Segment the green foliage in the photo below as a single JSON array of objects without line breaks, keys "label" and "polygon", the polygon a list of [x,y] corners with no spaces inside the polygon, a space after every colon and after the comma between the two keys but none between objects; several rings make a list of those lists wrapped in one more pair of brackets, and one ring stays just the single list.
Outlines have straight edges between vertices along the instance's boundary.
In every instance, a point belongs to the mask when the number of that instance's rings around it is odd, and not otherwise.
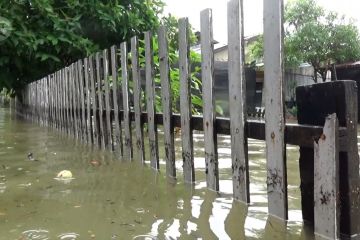
[{"label": "green foliage", "polygon": [[[335,63],[359,60],[360,56],[360,39],[358,31],[355,25],[351,22],[345,20],[345,17],[339,17],[337,13],[333,12],[329,12],[318,6],[314,0],[299,0],[291,2],[286,6],[285,17],[286,22],[287,54],[294,57],[292,60],[305,61],[311,64],[316,72],[320,74],[325,81],[327,71]],[[317,81],[316,74],[315,81]]]},{"label": "green foliage", "polygon": [[[355,61],[360,59],[360,40],[359,33],[356,27],[351,21],[347,21],[344,17],[339,17],[337,13],[328,11],[317,5],[315,0],[297,0],[288,2],[285,8],[285,60],[288,67],[298,66],[299,63],[306,62],[310,63],[314,68],[315,72],[318,73],[325,79],[327,70],[331,68],[333,64],[346,62]],[[263,39],[260,37],[258,41],[249,46],[251,57],[257,59],[261,58],[263,54]],[[317,81],[317,75],[316,73],[313,80]]]},{"label": "green foliage", "polygon": [[[171,85],[172,89],[174,112],[179,112],[179,98],[180,90],[178,60],[178,20],[170,15],[160,18],[164,5],[162,0],[95,0],[69,0],[65,1],[53,0],[7,0],[0,2],[0,89],[5,88],[13,95],[25,85],[30,82],[40,78],[92,53],[130,39],[134,35],[142,36],[142,32],[149,30],[155,30],[161,23],[168,28]],[[197,77],[201,68],[196,67],[192,73],[192,90],[193,112],[198,113],[202,107],[201,92],[201,82]],[[154,57],[157,91],[156,107],[157,111],[161,111],[160,84],[158,50],[158,43],[154,39]],[[139,52],[140,64],[144,68],[144,44],[141,40]],[[190,57],[193,64],[200,63],[200,55],[191,51]],[[190,30],[190,43],[195,42],[196,38],[194,33]],[[121,82],[121,74],[117,80]],[[108,81],[112,81],[111,76]]]},{"label": "green foliage", "polygon": [[253,44],[248,45],[247,54],[246,58],[247,57],[246,61],[249,63],[253,62],[254,61],[262,61],[264,49],[263,44],[263,35],[260,35],[257,39],[257,40],[252,43]]},{"label": "green foliage", "polygon": [[18,90],[26,84],[56,70],[98,50],[128,39],[134,35],[150,29],[155,29],[159,23],[158,16],[162,11],[163,3],[159,0],[114,0],[110,1],[102,0],[70,0],[66,1],[50,0],[6,0],[0,2],[0,89],[4,88]]},{"label": "green foliage", "polygon": [[[167,27],[168,46],[169,48],[170,80],[172,95],[172,102],[173,112],[178,113],[180,110],[180,76],[178,64],[179,60],[178,49],[178,20],[170,15],[162,19],[162,24]],[[191,97],[192,103],[192,112],[195,114],[199,114],[202,109],[201,88],[201,81],[198,77],[200,71],[200,67],[193,67],[191,74],[191,85],[192,93]],[[160,62],[158,57],[159,51],[157,36],[154,36],[153,41],[153,52],[156,92],[155,107],[157,112],[162,112],[161,90],[160,71],[159,67]],[[140,65],[144,70],[145,66],[145,54],[144,41],[141,40],[139,46],[139,59]],[[201,59],[201,55],[193,51],[190,51],[190,64],[195,66],[200,65]],[[195,35],[191,29],[190,34],[190,42],[191,44],[195,42]],[[144,108],[146,103],[143,103]]]}]

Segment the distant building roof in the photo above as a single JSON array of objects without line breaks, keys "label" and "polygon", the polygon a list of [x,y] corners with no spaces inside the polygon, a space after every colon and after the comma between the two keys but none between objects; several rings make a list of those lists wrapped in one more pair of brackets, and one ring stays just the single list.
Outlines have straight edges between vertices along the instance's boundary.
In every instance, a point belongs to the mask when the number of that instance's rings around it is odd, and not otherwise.
[{"label": "distant building roof", "polygon": [[356,61],[356,62],[349,63],[337,64],[336,67],[337,69],[341,69],[356,68],[360,68],[360,61]]}]

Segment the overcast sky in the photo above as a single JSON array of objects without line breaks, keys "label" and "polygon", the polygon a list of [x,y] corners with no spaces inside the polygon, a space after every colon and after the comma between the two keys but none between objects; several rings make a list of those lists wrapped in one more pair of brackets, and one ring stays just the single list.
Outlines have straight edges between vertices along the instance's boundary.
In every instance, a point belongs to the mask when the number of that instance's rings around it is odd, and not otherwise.
[{"label": "overcast sky", "polygon": [[[189,20],[193,27],[199,30],[200,20],[200,11],[206,8],[213,8],[214,39],[222,43],[227,43],[227,19],[226,15],[227,9],[227,0],[165,0],[166,5],[165,12],[170,13],[178,17],[189,17]],[[263,25],[263,0],[244,0],[244,26],[245,36],[251,36],[262,32]],[[335,11],[341,14],[345,14],[348,18],[352,18],[356,20],[356,24],[360,30],[360,0],[316,0],[319,4],[327,9]]]}]

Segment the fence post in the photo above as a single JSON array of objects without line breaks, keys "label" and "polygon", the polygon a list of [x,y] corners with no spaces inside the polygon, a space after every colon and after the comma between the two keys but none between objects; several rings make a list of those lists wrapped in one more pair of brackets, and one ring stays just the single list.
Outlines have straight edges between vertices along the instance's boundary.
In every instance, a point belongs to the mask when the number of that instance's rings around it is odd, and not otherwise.
[{"label": "fence post", "polygon": [[161,90],[163,113],[164,137],[165,153],[166,169],[166,173],[168,177],[176,178],[175,154],[174,137],[174,132],[172,114],[172,98],[169,67],[168,44],[166,27],[161,25],[158,31],[159,52],[160,68]]},{"label": "fence post", "polygon": [[140,75],[139,60],[138,43],[138,39],[136,36],[131,38],[131,44],[132,66],[132,74],[134,86],[133,88],[134,92],[134,110],[135,116],[136,138],[136,144],[138,152],[138,157],[140,162],[143,163],[145,162],[145,150],[144,143],[143,124],[141,120],[142,106],[141,108],[142,102],[142,93]]},{"label": "fence post", "polygon": [[117,56],[117,49],[115,45],[111,47],[111,71],[113,82],[112,88],[113,94],[113,99],[114,119],[115,123],[114,138],[114,149],[116,156],[120,159],[123,155],[122,146],[123,148],[122,141],[121,125],[120,121],[119,116],[118,93],[118,77],[117,73],[118,69]]},{"label": "fence post", "polygon": [[266,124],[265,129],[267,167],[267,182],[268,198],[269,214],[285,221],[288,217],[287,206],[287,189],[286,156],[286,147],[284,139],[285,130],[284,97],[284,91],[283,86],[284,80],[283,51],[284,47],[283,42],[283,0],[264,0],[264,78],[264,86],[266,102],[265,107],[265,120]]},{"label": "fence post", "polygon": [[150,147],[150,160],[151,164],[150,164],[152,168],[158,170],[159,168],[159,158],[158,147],[157,126],[155,123],[155,89],[154,74],[153,51],[153,42],[152,33],[149,31],[145,33],[145,59],[146,65],[145,63],[146,75],[146,103],[147,107],[148,127],[148,131]]},{"label": "fence post", "polygon": [[217,142],[217,136],[215,128],[215,120],[216,116],[215,107],[214,84],[214,63],[213,40],[212,17],[212,13],[211,9],[206,9],[201,12],[201,51],[202,61],[201,66],[202,72],[203,104],[203,117],[204,133],[205,155],[206,170],[207,187],[212,190],[217,191],[219,190],[219,176],[218,165]]},{"label": "fence post", "polygon": [[121,64],[122,86],[122,94],[123,110],[124,122],[123,120],[124,130],[124,150],[123,155],[125,160],[127,161],[131,161],[133,157],[132,140],[131,122],[130,117],[129,93],[129,82],[127,64],[128,59],[127,48],[127,44],[128,43],[124,42],[120,44],[121,60]]},{"label": "fence post", "polygon": [[229,60],[228,64],[229,80],[229,108],[231,109],[230,114],[231,136],[231,152],[232,160],[233,182],[233,192],[234,198],[245,203],[250,203],[249,181],[247,136],[246,138],[244,125],[245,126],[247,114],[245,69],[244,48],[243,15],[243,0],[233,0],[228,2],[228,38],[229,46],[228,51]]},{"label": "fence post", "polygon": [[194,161],[193,144],[192,126],[191,121],[192,111],[191,104],[191,77],[189,65],[190,65],[189,60],[190,49],[189,40],[189,25],[188,18],[183,18],[179,20],[179,64],[180,86],[180,104],[181,126],[182,151],[184,182],[191,183],[195,181]]},{"label": "fence post", "polygon": [[105,145],[106,147],[105,140],[105,131],[104,126],[103,107],[103,101],[102,82],[103,82],[101,77],[100,70],[100,54],[98,51],[95,56],[95,60],[96,76],[97,85],[98,97],[99,121],[99,133],[100,139],[101,149],[105,150]]},{"label": "fence post", "polygon": [[315,235],[323,239],[339,239],[339,201],[338,196],[339,184],[338,157],[339,153],[338,130],[338,121],[335,113],[327,117],[325,123],[322,135],[314,141],[314,213]]},{"label": "fence post", "polygon": [[104,49],[103,52],[103,79],[104,87],[105,93],[104,91],[105,99],[105,106],[106,120],[106,124],[105,122],[106,129],[104,129],[105,133],[106,140],[107,146],[105,147],[111,151],[113,150],[112,135],[111,112],[110,114],[111,109],[110,102],[110,97],[109,78],[108,80],[109,74],[108,53],[108,49]]},{"label": "fence post", "polygon": [[[340,197],[340,232],[343,237],[354,238],[359,237],[360,214],[359,210],[360,204],[359,162],[357,144],[357,104],[357,86],[355,81],[336,81],[334,82],[329,82],[299,87],[296,90],[296,95],[298,111],[298,121],[300,124],[323,125],[326,116],[332,113],[336,113],[339,120],[339,127],[347,127],[347,151],[339,152],[339,171],[340,177],[339,181]],[[299,158],[301,185],[302,209],[304,221],[314,224],[314,212],[313,208],[314,200],[314,152],[312,148],[300,147],[300,160]]]}]

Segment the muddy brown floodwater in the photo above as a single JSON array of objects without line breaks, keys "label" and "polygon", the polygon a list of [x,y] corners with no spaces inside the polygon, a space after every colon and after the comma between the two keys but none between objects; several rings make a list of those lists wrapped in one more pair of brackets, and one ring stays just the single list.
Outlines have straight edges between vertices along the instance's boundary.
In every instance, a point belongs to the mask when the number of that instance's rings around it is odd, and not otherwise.
[{"label": "muddy brown floodwater", "polygon": [[[267,218],[267,210],[265,145],[263,141],[249,140],[249,153],[251,203],[248,207],[232,199],[230,136],[219,136],[218,143],[220,178],[220,193],[215,193],[206,189],[203,152],[203,134],[194,133],[195,152],[196,182],[193,187],[183,184],[180,137],[176,137],[178,179],[176,183],[169,183],[164,175],[166,162],[161,161],[161,171],[157,175],[148,167],[143,167],[137,163],[136,154],[133,163],[121,162],[113,158],[112,154],[83,145],[57,131],[12,117],[8,109],[0,108],[0,240],[61,239],[95,239],[99,240],[116,239],[313,239],[312,230],[303,226],[301,219],[298,161],[298,147],[287,146],[289,220],[286,225]],[[57,173],[65,169],[73,172],[73,179],[67,182],[55,180]],[[29,161],[26,155],[31,151],[37,161]],[[160,143],[160,157],[164,156],[163,145]]]}]

